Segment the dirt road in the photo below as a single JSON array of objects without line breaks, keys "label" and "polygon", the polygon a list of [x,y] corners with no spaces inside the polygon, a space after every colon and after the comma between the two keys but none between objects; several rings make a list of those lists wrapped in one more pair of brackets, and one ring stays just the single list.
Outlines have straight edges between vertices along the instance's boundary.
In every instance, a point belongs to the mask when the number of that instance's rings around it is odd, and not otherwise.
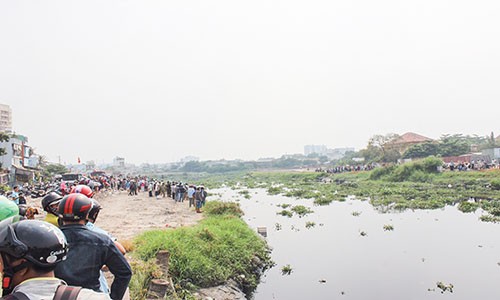
[{"label": "dirt road", "polygon": [[102,207],[96,225],[106,230],[119,240],[129,240],[140,233],[150,229],[172,227],[174,228],[182,226],[193,225],[200,220],[202,216],[194,211],[194,207],[189,208],[189,203],[186,201],[177,203],[172,199],[167,197],[157,199],[154,197],[149,197],[147,193],[139,192],[137,196],[128,196],[127,192],[123,191],[121,192],[115,192],[108,195],[97,198]]}]

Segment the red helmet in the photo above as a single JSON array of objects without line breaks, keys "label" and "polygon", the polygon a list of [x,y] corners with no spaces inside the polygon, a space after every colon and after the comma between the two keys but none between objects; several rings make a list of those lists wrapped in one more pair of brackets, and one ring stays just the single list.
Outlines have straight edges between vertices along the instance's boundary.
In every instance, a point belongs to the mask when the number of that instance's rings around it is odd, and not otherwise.
[{"label": "red helmet", "polygon": [[64,196],[59,205],[58,212],[59,217],[64,220],[74,221],[83,220],[87,220],[88,214],[92,207],[92,200],[83,194],[75,193]]},{"label": "red helmet", "polygon": [[70,193],[71,194],[75,193],[79,193],[83,194],[89,198],[93,198],[92,197],[94,194],[93,190],[88,186],[86,185],[77,185],[73,187],[72,186]]}]

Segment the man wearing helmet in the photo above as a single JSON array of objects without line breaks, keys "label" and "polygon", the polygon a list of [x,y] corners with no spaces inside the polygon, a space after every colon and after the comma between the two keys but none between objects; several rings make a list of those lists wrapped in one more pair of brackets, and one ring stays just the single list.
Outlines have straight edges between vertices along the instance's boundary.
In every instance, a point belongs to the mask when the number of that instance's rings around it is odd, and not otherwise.
[{"label": "man wearing helmet", "polygon": [[56,276],[64,280],[71,285],[81,286],[98,292],[100,287],[99,278],[101,269],[105,264],[114,276],[114,280],[111,289],[110,297],[115,300],[121,300],[126,290],[132,274],[130,266],[123,255],[108,236],[89,230],[85,225],[87,221],[89,211],[92,207],[92,201],[82,193],[66,195],[59,204],[59,217],[63,223],[61,227],[71,249],[65,261],[57,265],[55,272]]},{"label": "man wearing helmet", "polygon": [[68,287],[65,282],[54,277],[54,269],[61,261],[65,259],[68,252],[67,243],[63,233],[55,226],[46,222],[34,220],[29,220],[17,222],[13,222],[13,217],[0,222],[0,255],[1,259],[0,270],[3,275],[3,299],[53,299],[56,294],[73,293],[73,299],[87,299],[91,300],[110,299],[108,295],[77,287]]},{"label": "man wearing helmet", "polygon": [[59,226],[58,221],[58,206],[63,197],[59,194],[55,192],[50,192],[42,198],[41,203],[43,208],[47,213],[47,214],[44,220],[47,222],[52,224],[56,226]]}]

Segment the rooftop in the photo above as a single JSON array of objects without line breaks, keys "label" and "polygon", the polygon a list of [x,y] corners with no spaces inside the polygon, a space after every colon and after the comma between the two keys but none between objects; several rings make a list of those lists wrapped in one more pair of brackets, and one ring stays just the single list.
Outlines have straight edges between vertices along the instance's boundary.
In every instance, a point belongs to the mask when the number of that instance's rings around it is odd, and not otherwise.
[{"label": "rooftop", "polygon": [[433,141],[433,139],[424,136],[411,132],[407,132],[402,135],[394,141],[391,143],[395,144],[399,144],[416,143],[420,143]]}]

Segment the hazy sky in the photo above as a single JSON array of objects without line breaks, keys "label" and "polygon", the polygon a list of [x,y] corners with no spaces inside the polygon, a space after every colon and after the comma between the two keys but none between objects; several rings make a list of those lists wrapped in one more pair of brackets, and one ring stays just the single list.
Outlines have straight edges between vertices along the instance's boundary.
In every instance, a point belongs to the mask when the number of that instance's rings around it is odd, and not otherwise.
[{"label": "hazy sky", "polygon": [[500,1],[423,0],[415,1],[388,0],[324,1],[271,0],[151,1],[147,0],[23,1],[0,0],[0,102],[12,105],[15,131],[28,136],[31,145],[54,162],[60,154],[63,161],[74,164],[79,156],[83,160],[110,161],[118,154],[130,162],[170,162],[188,155],[199,156],[202,160],[226,158],[255,159],[261,157],[276,157],[286,153],[302,153],[305,144],[324,144],[330,147],[364,147],[369,137],[375,134],[414,132],[433,138],[445,133],[500,134]]}]

